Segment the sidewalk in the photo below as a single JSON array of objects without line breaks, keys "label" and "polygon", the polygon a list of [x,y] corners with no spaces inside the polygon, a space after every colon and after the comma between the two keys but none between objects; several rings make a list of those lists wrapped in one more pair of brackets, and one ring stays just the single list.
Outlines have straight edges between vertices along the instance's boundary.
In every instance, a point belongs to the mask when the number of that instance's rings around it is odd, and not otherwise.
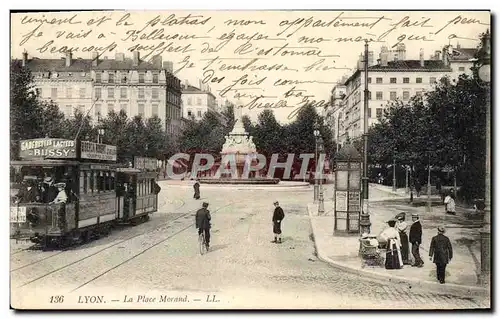
[{"label": "sidewalk", "polygon": [[[423,268],[407,266],[399,270],[387,270],[383,266],[365,266],[358,254],[359,248],[359,235],[348,236],[340,234],[333,235],[334,224],[333,209],[333,202],[325,203],[325,215],[317,216],[318,204],[309,204],[308,209],[318,257],[322,260],[344,270],[377,279],[396,282],[403,282],[415,287],[421,287],[425,289],[457,294],[487,294],[489,290],[477,284],[477,274],[480,270],[480,246],[478,225],[464,225],[463,216],[455,216],[445,215],[441,209],[434,208],[432,213],[425,213],[425,207],[407,207],[407,209],[402,205],[387,203],[374,203],[370,205],[371,233],[378,235],[386,226],[386,222],[402,211],[406,211],[410,213],[419,212],[423,228],[423,243],[421,247],[421,256],[425,263]],[[438,284],[435,274],[435,265],[429,260],[428,251],[431,238],[437,234],[436,226],[444,224],[447,229],[446,234],[452,242],[454,256],[447,268],[446,285]],[[407,220],[411,225],[411,220]]]}]

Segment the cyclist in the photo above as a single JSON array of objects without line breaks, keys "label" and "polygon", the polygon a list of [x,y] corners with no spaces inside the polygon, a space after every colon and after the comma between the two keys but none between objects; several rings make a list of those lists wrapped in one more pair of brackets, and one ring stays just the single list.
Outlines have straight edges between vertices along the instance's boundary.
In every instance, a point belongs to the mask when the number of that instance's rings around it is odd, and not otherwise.
[{"label": "cyclist", "polygon": [[209,249],[210,239],[210,229],[211,225],[210,224],[211,218],[210,211],[207,209],[209,205],[206,201],[202,205],[202,207],[196,213],[196,227],[198,230],[198,235],[200,235],[204,230],[205,236],[205,242],[207,250]]}]

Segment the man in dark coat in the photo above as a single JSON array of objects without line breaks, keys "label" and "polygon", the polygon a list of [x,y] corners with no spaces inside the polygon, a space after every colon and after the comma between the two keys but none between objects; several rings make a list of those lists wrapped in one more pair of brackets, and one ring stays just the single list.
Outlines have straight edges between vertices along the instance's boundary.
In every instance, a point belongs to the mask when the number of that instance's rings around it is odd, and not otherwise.
[{"label": "man in dark coat", "polygon": [[281,222],[284,218],[284,213],[283,209],[279,206],[279,202],[277,200],[275,203],[274,201],[275,208],[272,219],[273,225],[274,241],[271,242],[274,243],[282,243],[281,234],[282,233],[281,228]]},{"label": "man in dark coat", "polygon": [[198,200],[199,198],[200,200],[200,185],[197,179],[194,185],[193,184],[194,192],[194,198]]},{"label": "man in dark coat", "polygon": [[18,204],[19,203],[24,203],[39,202],[41,199],[40,193],[37,187],[36,186],[36,177],[34,176],[26,176],[23,180],[22,185],[17,195],[16,195]]},{"label": "man in dark coat", "polygon": [[430,260],[436,264],[436,270],[437,278],[441,284],[445,284],[445,273],[447,264],[452,260],[453,254],[451,243],[448,237],[444,236],[445,229],[441,225],[438,229],[438,235],[433,237],[431,241],[429,252]]},{"label": "man in dark coat", "polygon": [[54,183],[54,178],[49,176],[49,177],[44,178],[42,189],[42,202],[47,203],[53,202],[55,198],[56,198],[59,191],[58,190],[55,186]]},{"label": "man in dark coat", "polygon": [[205,234],[205,241],[207,249],[208,250],[209,249],[210,239],[210,229],[211,225],[210,224],[211,218],[210,211],[207,209],[209,204],[205,202],[202,204],[202,208],[197,211],[196,214],[195,221],[196,219],[196,227],[198,230],[198,235],[200,235],[204,230]]},{"label": "man in dark coat", "polygon": [[411,266],[422,268],[424,263],[420,256],[419,247],[422,242],[422,226],[418,214],[412,214],[412,219],[413,223],[410,228],[409,236],[409,240],[412,245],[412,254],[414,258],[414,264]]}]

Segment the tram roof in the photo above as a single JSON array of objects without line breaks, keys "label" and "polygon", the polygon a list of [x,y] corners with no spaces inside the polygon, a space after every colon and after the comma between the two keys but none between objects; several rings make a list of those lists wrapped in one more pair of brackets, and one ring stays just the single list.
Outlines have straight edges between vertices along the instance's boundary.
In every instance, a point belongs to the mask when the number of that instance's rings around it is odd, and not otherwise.
[{"label": "tram roof", "polygon": [[11,165],[38,166],[63,166],[74,165],[78,165],[82,162],[66,160],[59,160],[41,159],[37,159],[35,160],[31,160],[11,161],[10,163]]}]

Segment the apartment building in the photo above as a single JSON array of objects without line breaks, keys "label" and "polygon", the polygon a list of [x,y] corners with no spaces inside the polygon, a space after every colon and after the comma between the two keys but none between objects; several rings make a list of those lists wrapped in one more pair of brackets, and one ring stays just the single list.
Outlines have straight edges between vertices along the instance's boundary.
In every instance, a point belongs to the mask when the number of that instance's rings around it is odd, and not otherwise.
[{"label": "apartment building", "polygon": [[206,112],[210,111],[218,113],[218,109],[216,101],[216,97],[212,94],[207,86],[205,86],[200,80],[199,87],[191,86],[187,80],[182,87],[183,117],[190,119],[201,120]]}]

